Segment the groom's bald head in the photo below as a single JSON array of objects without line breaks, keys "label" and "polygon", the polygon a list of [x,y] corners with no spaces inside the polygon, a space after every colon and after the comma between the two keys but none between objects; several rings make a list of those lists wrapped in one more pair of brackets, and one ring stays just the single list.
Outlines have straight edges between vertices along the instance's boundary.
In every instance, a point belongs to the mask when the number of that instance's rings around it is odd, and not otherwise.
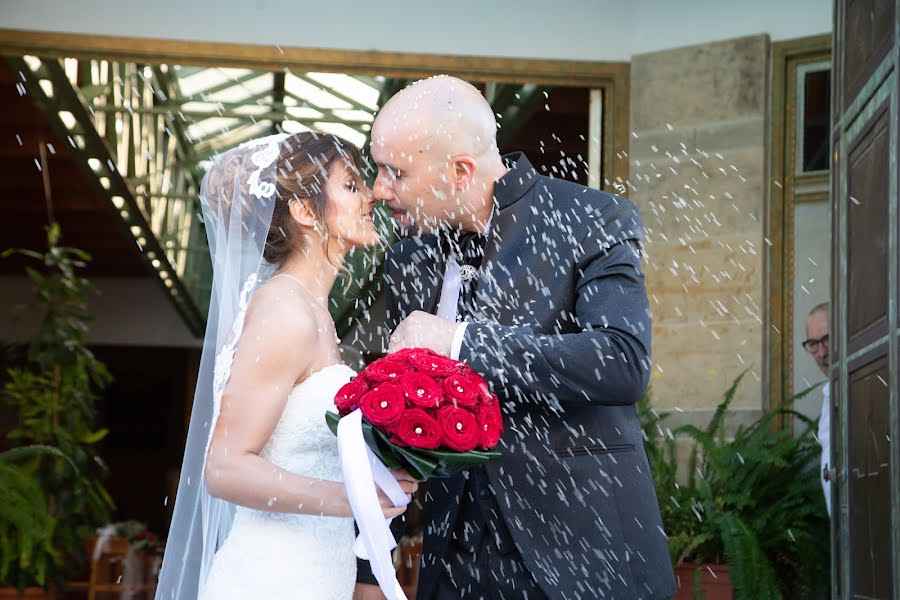
[{"label": "groom's bald head", "polygon": [[374,192],[377,198],[387,201],[398,219],[409,224],[413,220],[422,230],[431,231],[445,224],[469,228],[475,217],[484,216],[486,200],[492,198],[492,183],[501,174],[502,164],[496,142],[496,121],[491,107],[476,87],[455,77],[437,76],[414,83],[391,98],[380,111],[372,127],[371,154],[380,169]]},{"label": "groom's bald head", "polygon": [[397,93],[384,105],[373,125],[373,143],[386,136],[406,135],[411,147],[422,153],[438,153],[444,156],[463,154],[478,157],[496,147],[496,122],[492,109],[479,90],[467,82],[454,77],[442,75],[419,81]]}]

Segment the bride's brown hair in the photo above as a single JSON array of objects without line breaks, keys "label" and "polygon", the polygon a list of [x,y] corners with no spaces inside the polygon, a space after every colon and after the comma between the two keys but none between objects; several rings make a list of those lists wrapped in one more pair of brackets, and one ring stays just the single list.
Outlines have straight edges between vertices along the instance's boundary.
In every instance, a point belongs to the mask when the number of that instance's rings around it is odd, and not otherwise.
[{"label": "bride's brown hair", "polygon": [[[272,216],[263,250],[263,258],[277,269],[292,254],[309,248],[310,234],[291,217],[290,204],[295,201],[303,202],[316,218],[320,232],[326,241],[326,253],[331,240],[326,223],[329,201],[325,185],[332,170],[340,165],[345,165],[359,177],[359,185],[364,185],[362,174],[363,162],[358,148],[351,143],[333,134],[310,132],[301,132],[287,137],[279,143],[279,154],[275,166],[275,200]],[[257,145],[232,149],[221,156],[204,180],[205,202],[231,202],[237,173],[254,171],[250,157],[260,149]],[[222,210],[222,214],[227,218],[229,210]],[[248,206],[242,210],[253,210]]]},{"label": "bride's brown hair", "polygon": [[264,251],[264,257],[269,263],[278,266],[292,253],[304,250],[309,244],[308,234],[291,218],[289,206],[292,201],[303,201],[318,220],[327,245],[331,240],[326,223],[326,215],[329,209],[329,199],[324,186],[334,167],[346,164],[359,178],[359,185],[364,185],[362,177],[362,160],[358,148],[349,142],[335,135],[309,132],[302,132],[286,138],[282,143],[276,171],[276,201]]}]

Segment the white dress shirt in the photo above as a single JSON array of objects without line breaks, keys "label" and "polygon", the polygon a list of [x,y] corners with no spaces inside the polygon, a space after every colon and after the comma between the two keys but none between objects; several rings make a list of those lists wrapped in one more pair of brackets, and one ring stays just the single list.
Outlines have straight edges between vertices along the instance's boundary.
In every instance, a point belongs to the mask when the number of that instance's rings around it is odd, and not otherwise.
[{"label": "white dress shirt", "polygon": [[822,388],[823,401],[818,428],[817,437],[822,449],[820,464],[821,469],[819,474],[825,498],[826,507],[830,517],[832,513],[831,500],[831,482],[824,479],[823,474],[826,468],[830,467],[830,458],[831,454],[830,439],[831,430],[830,427],[830,385],[827,381]]},{"label": "white dress shirt", "polygon": [[[462,282],[460,266],[455,256],[449,255],[447,259],[441,292],[437,312],[437,316],[450,321],[457,321],[457,315],[459,297],[461,292]],[[450,359],[459,360],[461,348],[468,322],[462,322],[456,329],[451,346]],[[487,236],[489,232],[493,214],[485,226],[483,234]]]}]

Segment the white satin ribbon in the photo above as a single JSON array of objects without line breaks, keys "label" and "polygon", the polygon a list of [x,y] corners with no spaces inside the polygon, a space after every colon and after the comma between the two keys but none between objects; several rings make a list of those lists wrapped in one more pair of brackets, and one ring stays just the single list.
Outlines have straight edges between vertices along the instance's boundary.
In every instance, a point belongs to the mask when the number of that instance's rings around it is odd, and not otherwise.
[{"label": "white satin ribbon", "polygon": [[388,600],[408,600],[397,580],[391,554],[396,544],[389,527],[390,519],[385,519],[377,496],[376,485],[385,493],[395,506],[406,506],[410,500],[390,471],[375,455],[365,442],[362,430],[362,412],[358,409],[339,420],[337,431],[337,439],[345,489],[360,533],[353,546],[356,556],[369,561],[375,577]]}]

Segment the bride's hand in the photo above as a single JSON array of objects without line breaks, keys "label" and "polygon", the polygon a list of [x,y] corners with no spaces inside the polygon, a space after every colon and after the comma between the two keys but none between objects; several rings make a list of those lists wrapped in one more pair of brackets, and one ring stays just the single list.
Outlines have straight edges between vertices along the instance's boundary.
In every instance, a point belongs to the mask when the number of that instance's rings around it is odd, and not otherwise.
[{"label": "bride's hand", "polygon": [[385,518],[393,518],[401,515],[405,512],[407,507],[406,505],[397,507],[393,505],[393,502],[380,490],[378,490],[378,495],[381,508]]},{"label": "bride's hand", "polygon": [[419,481],[414,478],[404,469],[399,468],[391,471],[396,480],[407,495],[411,496],[417,491],[418,487]]},{"label": "bride's hand", "polygon": [[[392,473],[402,490],[411,498],[418,488],[418,481],[416,480],[403,469],[394,469]],[[378,495],[382,510],[386,518],[392,518],[400,515],[404,513],[407,506],[395,507],[390,499],[378,488]]]}]

